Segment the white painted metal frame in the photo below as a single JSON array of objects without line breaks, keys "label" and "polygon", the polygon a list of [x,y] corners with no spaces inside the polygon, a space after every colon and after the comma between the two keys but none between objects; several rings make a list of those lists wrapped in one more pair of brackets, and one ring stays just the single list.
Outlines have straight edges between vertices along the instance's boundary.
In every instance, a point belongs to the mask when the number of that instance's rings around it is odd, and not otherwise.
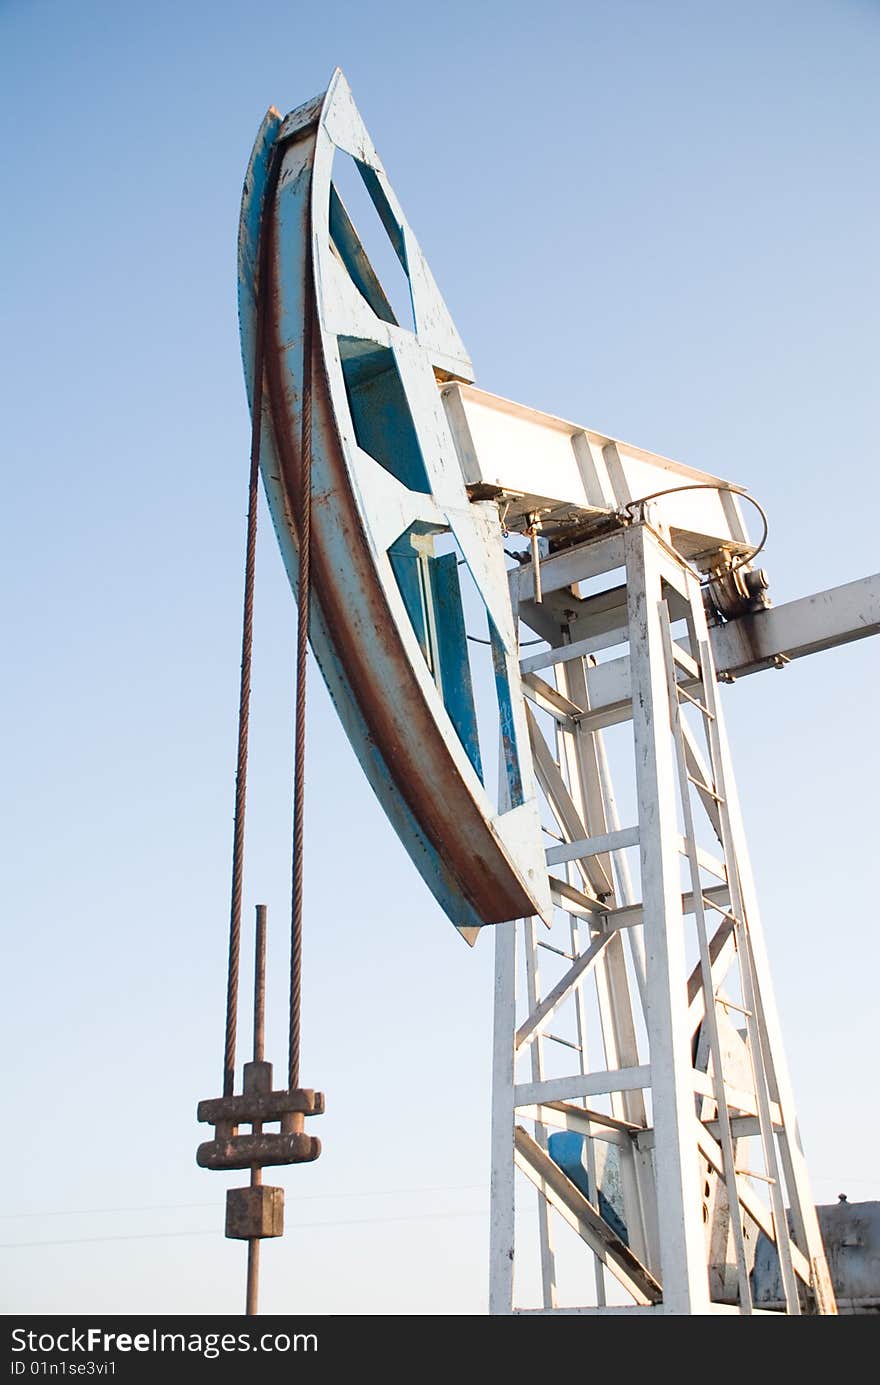
[{"label": "white painted metal frame", "polygon": [[[546,561],[545,601],[537,605],[525,571],[511,574],[520,615],[552,648],[522,661],[533,757],[553,843],[546,852],[557,910],[549,933],[535,919],[496,927],[490,1312],[754,1313],[748,1275],[759,1231],[776,1241],[788,1313],[837,1311],[800,1146],[716,683],[716,670],[698,580],[647,522],[603,540]],[[615,702],[614,722],[631,721],[635,771],[635,823],[621,827],[601,723],[594,715],[595,699]],[[515,1279],[520,1257],[516,1168],[536,1191],[540,1304],[518,1304]],[[556,1221],[574,1229],[588,1250],[572,1304],[552,1235]],[[581,1134],[586,1185],[578,1186],[548,1154],[548,1136],[554,1128]],[[612,1189],[626,1229],[625,1241],[600,1209],[608,1150],[619,1164],[619,1190]],[[626,581],[615,595],[580,596],[579,581],[611,574],[623,564]],[[600,657],[625,639],[629,647],[624,659]]]},{"label": "white painted metal frame", "polygon": [[[540,1305],[534,1313],[752,1313],[749,1261],[759,1230],[777,1243],[786,1311],[836,1311],[797,1131],[716,682],[880,631],[880,576],[766,610],[708,629],[693,563],[708,573],[721,558],[754,557],[734,489],[713,476],[474,388],[466,353],[341,75],[336,72],[326,93],[282,119],[273,109],[260,130],[246,180],[240,240],[240,301],[246,380],[254,382],[258,328],[264,332],[262,471],[291,582],[297,581],[298,450],[307,380],[312,391],[312,486],[325,503],[312,506],[312,644],[370,783],[432,891],[470,942],[480,927],[529,907],[541,917],[496,925],[490,1311],[513,1312],[517,1242],[515,1167],[536,1190]],[[391,559],[391,547],[417,526],[421,535],[450,531],[491,622],[496,673],[512,695],[500,713],[523,798],[515,807],[502,791],[496,807],[456,728],[434,660],[425,658]],[[334,159],[353,158],[408,281],[415,331],[398,324],[379,284],[364,280],[361,245],[333,182]],[[378,356],[404,393],[383,448],[356,423],[351,361]],[[636,795],[621,822],[606,731],[631,723]],[[566,1306],[560,1284],[569,1233],[587,1243],[594,1303]],[[531,536],[533,560],[511,573],[509,603],[501,536],[509,530]],[[583,1138],[583,1172],[551,1157],[556,1130]],[[411,429],[425,475],[399,474],[389,462]],[[519,663],[517,615],[550,646]],[[267,284],[258,283],[259,226],[273,227]],[[533,766],[553,844],[544,850]],[[538,569],[539,528],[557,544]],[[603,591],[583,597],[579,583],[605,581]],[[628,1308],[613,1302],[614,1280],[632,1300]],[[261,328],[257,290],[271,308]]]}]

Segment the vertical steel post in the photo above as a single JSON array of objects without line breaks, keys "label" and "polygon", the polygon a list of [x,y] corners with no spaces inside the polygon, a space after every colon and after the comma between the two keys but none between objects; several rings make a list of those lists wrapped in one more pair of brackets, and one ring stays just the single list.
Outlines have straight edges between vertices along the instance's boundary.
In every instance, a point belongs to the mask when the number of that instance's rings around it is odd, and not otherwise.
[{"label": "vertical steel post", "polygon": [[[256,905],[253,1037],[253,1062],[263,1062],[265,1038],[265,989],[267,909],[265,905]],[[248,1241],[246,1299],[246,1316],[258,1315],[260,1239],[252,1236]],[[250,1182],[251,1188],[260,1186],[262,1182],[262,1168],[252,1165]],[[262,1133],[262,1123],[256,1122],[252,1125],[254,1134]]]},{"label": "vertical steel post", "polygon": [[491,1315],[509,1315],[513,1312],[515,1229],[514,1107],[514,1053],[513,1038],[516,1027],[515,984],[516,964],[516,922],[497,924],[494,930],[495,957],[491,1146],[490,1225],[490,1265],[489,1310]]},{"label": "vertical steel post", "polygon": [[708,1275],[699,1190],[692,1067],[687,1009],[687,985],[676,804],[676,785],[660,614],[662,594],[659,544],[644,524],[626,530],[625,542],[630,648],[630,667],[635,755],[643,916],[647,974],[647,1022],[650,1052],[661,1279],[665,1314],[700,1314],[709,1310]]}]

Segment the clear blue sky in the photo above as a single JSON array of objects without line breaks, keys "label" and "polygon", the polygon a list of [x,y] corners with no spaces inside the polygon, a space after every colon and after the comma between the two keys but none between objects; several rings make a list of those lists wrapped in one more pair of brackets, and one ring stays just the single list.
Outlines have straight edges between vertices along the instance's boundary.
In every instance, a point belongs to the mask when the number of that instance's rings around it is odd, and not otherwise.
[{"label": "clear blue sky", "polygon": [[[877,570],[876,426],[880,5],[864,0],[716,3],[381,4],[77,3],[1,0],[3,241],[6,672],[3,680],[5,993],[3,1242],[46,1242],[1,1252],[5,1311],[240,1311],[244,1251],[221,1237],[224,1177],[195,1169],[195,1105],[220,1083],[248,421],[238,352],[234,250],[241,182],[254,134],[269,103],[286,110],[319,91],[340,64],[486,387],[749,485],[771,514],[766,562],[777,602]],[[304,1081],[328,1092],[321,1161],[286,1174],[289,1234],[264,1250],[266,1310],[474,1313],[485,1310],[491,937],[469,952],[443,918],[372,799],[317,676],[311,683]],[[878,644],[869,641],[724,690],[802,1124],[818,1199],[878,1197],[876,855]],[[269,1050],[282,1063],[294,612],[268,523],[260,550],[247,904],[266,900],[279,979]]]}]

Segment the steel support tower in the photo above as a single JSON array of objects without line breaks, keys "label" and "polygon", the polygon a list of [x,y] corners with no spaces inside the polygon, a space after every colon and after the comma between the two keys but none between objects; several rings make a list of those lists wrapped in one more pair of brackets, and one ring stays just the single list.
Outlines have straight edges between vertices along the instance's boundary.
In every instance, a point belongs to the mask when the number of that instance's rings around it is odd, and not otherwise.
[{"label": "steel support tower", "polygon": [[[471,360],[339,70],[325,92],[284,116],[270,108],[258,133],[245,179],[239,242],[239,300],[243,357],[253,416],[252,495],[257,457],[278,540],[308,638],[354,750],[379,801],[436,901],[468,943],[494,926],[496,957],[492,1117],[491,1312],[754,1314],[751,1270],[760,1237],[772,1243],[789,1314],[836,1312],[798,1133],[717,683],[880,631],[880,577],[772,608],[755,558],[764,544],[747,533],[742,486],[475,388]],[[361,229],[372,223],[378,252],[372,261]]]},{"label": "steel support tower", "polygon": [[[536,1188],[541,1313],[560,1311],[551,1210],[581,1238],[594,1264],[592,1303],[582,1302],[575,1311],[685,1314],[754,1311],[749,1277],[759,1233],[776,1242],[788,1313],[836,1311],[802,1152],[716,678],[717,673],[700,583],[661,531],[646,520],[542,563],[542,604],[536,604],[531,572],[514,572],[511,585],[521,618],[551,646],[522,664],[535,769],[560,843],[547,849],[548,868],[567,882],[553,888],[558,913],[549,932],[533,919],[496,927],[492,1164],[491,1312],[514,1312],[517,1252],[515,1170]],[[607,727],[630,727],[634,772],[629,814],[621,826],[606,746]],[[574,595],[580,582],[590,583],[591,595]]]}]

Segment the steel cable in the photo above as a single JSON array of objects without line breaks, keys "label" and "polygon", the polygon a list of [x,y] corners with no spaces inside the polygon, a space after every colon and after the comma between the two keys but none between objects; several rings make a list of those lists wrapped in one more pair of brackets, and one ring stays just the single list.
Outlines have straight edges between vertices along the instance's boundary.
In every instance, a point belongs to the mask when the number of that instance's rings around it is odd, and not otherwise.
[{"label": "steel cable", "polygon": [[310,539],[311,535],[312,408],[313,299],[310,229],[305,261],[300,493],[297,520],[299,533],[297,594],[298,614],[296,669],[295,744],[293,822],[289,1020],[288,1085],[291,1090],[299,1087],[301,1033],[303,884],[304,812],[305,782],[307,657],[311,571]]},{"label": "steel cable", "polygon": [[255,288],[257,312],[256,318],[251,416],[251,433],[241,659],[230,916],[223,1091],[224,1096],[232,1096],[234,1088],[240,957],[242,899],[253,634],[253,620],[263,393],[264,344],[267,295],[263,292],[268,261],[267,238],[264,232],[266,215],[277,183],[279,160],[275,157],[269,167],[259,235]]}]

